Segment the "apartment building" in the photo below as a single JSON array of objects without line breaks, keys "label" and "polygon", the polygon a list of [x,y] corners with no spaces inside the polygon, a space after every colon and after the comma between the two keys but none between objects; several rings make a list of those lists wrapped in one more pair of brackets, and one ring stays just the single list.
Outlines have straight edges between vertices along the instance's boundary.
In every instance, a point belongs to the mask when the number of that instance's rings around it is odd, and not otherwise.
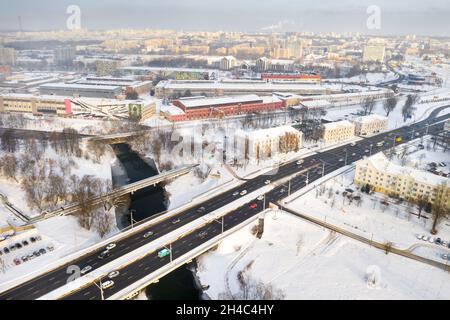
[{"label": "apartment building", "polygon": [[351,139],[355,136],[355,125],[347,120],[342,120],[344,121],[339,121],[335,122],[327,123],[323,125],[324,130],[323,133],[323,139],[325,143],[335,143]]},{"label": "apartment building", "polygon": [[431,203],[435,197],[436,187],[443,184],[446,185],[447,198],[450,204],[450,179],[436,175],[432,173],[408,167],[398,165],[392,162],[381,152],[367,158],[357,161],[354,182],[359,186],[369,185],[373,187],[374,191],[390,195],[394,195],[406,199],[415,199],[422,195],[428,197]]},{"label": "apartment building", "polygon": [[363,62],[372,62],[376,61],[380,62],[384,62],[385,58],[385,46],[381,45],[367,45],[364,47],[363,54]]},{"label": "apartment building", "polygon": [[364,136],[367,135],[371,135],[377,133],[382,132],[386,130],[388,126],[388,118],[380,115],[373,114],[373,115],[364,116],[357,118],[351,121],[355,124],[355,134]]},{"label": "apartment building", "polygon": [[254,160],[269,159],[278,154],[282,154],[292,152],[297,152],[302,146],[303,133],[289,126],[282,126],[273,128],[263,129],[248,132],[240,130],[235,134],[235,150],[244,158]]}]

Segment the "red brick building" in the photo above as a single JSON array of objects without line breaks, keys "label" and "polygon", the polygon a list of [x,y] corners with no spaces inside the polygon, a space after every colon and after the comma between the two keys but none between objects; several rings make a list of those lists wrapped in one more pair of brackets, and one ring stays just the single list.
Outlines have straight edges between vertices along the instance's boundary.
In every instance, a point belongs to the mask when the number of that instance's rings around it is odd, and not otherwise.
[{"label": "red brick building", "polygon": [[184,111],[184,114],[169,115],[165,116],[171,121],[183,121],[204,119],[211,118],[220,118],[251,113],[263,112],[279,110],[285,107],[285,102],[277,99],[273,99],[270,101],[264,101],[264,99],[255,95],[248,95],[244,96],[211,98],[202,98],[182,99],[174,101],[173,104]]}]

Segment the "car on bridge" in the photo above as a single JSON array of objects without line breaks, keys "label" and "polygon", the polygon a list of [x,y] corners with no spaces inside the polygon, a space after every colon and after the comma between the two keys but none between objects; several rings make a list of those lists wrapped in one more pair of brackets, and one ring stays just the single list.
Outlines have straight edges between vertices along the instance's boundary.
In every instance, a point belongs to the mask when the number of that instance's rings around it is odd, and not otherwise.
[{"label": "car on bridge", "polygon": [[197,213],[203,213],[207,210],[206,209],[205,207],[199,207],[201,208],[197,209]]},{"label": "car on bridge", "polygon": [[242,196],[246,195],[247,194],[247,190],[243,190],[240,194]]},{"label": "car on bridge", "polygon": [[143,236],[145,238],[146,238],[150,237],[154,235],[154,232],[150,231],[146,232]]},{"label": "car on bridge", "polygon": [[102,252],[98,255],[98,258],[102,260],[106,258],[110,255],[110,252],[107,250],[106,250]]},{"label": "car on bridge", "polygon": [[299,160],[295,163],[298,165],[302,165],[304,162],[304,160]]},{"label": "car on bridge", "polygon": [[180,222],[182,221],[178,218],[175,219],[171,221],[173,222],[170,222],[174,225],[179,223]]},{"label": "car on bridge", "polygon": [[170,255],[170,250],[166,248],[162,249],[162,250],[158,252],[158,256],[159,258],[163,258],[169,255]]},{"label": "car on bridge", "polygon": [[249,204],[249,208],[253,209],[257,209],[257,204],[255,203],[250,205]]},{"label": "car on bridge", "polygon": [[80,273],[84,275],[85,274],[92,270],[92,267],[89,265],[87,266],[82,269],[81,269]]},{"label": "car on bridge", "polygon": [[110,280],[107,281],[101,284],[101,288],[104,290],[105,290],[114,286],[114,281]]},{"label": "car on bridge", "polygon": [[116,246],[116,244],[115,243],[111,243],[107,245],[105,249],[109,251],[115,248]]},{"label": "car on bridge", "polygon": [[205,237],[209,234],[205,231],[200,232],[197,236],[201,239],[207,238]]},{"label": "car on bridge", "polygon": [[108,277],[111,279],[115,278],[120,275],[120,271],[116,271],[118,270],[114,271],[113,271],[108,274]]}]

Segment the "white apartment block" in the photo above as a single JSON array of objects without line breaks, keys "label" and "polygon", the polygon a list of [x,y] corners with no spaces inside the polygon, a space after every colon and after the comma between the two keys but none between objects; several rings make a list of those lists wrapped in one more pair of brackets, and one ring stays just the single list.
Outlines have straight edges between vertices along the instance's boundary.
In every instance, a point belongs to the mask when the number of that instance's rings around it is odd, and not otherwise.
[{"label": "white apartment block", "polygon": [[373,114],[373,115],[364,116],[357,118],[351,121],[355,124],[355,135],[371,135],[377,133],[382,132],[386,130],[388,126],[388,118],[380,115]]},{"label": "white apartment block", "polygon": [[427,196],[431,203],[435,196],[435,188],[441,184],[447,184],[448,199],[450,203],[450,179],[436,175],[432,173],[408,167],[398,165],[392,162],[381,152],[367,158],[356,162],[356,169],[354,183],[360,186],[369,185],[373,187],[374,191],[383,193],[389,195],[394,195],[406,199],[414,199],[421,195]]},{"label": "white apartment block", "polygon": [[351,139],[355,136],[355,125],[347,120],[342,120],[344,121],[339,121],[335,122],[327,123],[323,125],[324,129],[323,135],[323,139],[325,143],[334,143],[343,141]]},{"label": "white apartment block", "polygon": [[238,155],[246,159],[268,159],[278,154],[282,154],[290,152],[297,152],[302,146],[303,133],[289,126],[281,126],[278,127],[247,132],[241,130],[235,133],[235,139],[236,143],[235,146]]},{"label": "white apartment block", "polygon": [[384,62],[385,58],[385,46],[381,45],[366,45],[365,47],[364,45],[363,56],[363,62],[368,62],[373,61]]}]

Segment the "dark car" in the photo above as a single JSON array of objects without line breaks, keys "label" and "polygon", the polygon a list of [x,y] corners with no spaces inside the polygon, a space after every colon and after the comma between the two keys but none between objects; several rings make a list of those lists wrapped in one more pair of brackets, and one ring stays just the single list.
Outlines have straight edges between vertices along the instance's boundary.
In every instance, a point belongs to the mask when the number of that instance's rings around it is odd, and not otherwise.
[{"label": "dark car", "polygon": [[199,207],[201,208],[197,209],[197,213],[203,213],[207,210],[206,209],[205,207]]},{"label": "dark car", "polygon": [[100,253],[98,257],[98,258],[102,260],[103,259],[107,258],[110,254],[109,251],[104,251]]},{"label": "dark car", "polygon": [[23,243],[22,244],[25,246],[29,245],[29,242],[25,240],[21,242]]},{"label": "dark car", "polygon": [[6,246],[3,250],[5,254],[8,254],[10,251]]}]

